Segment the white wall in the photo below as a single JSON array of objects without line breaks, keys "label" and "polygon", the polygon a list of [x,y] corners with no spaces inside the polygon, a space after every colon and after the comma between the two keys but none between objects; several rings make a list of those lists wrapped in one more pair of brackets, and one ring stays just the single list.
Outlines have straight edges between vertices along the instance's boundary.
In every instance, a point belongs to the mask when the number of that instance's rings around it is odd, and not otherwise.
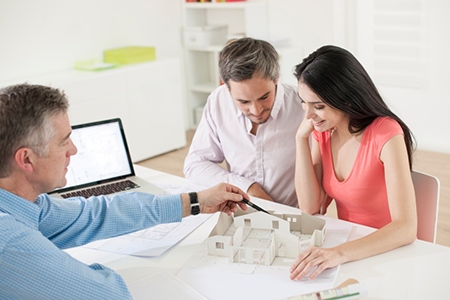
[{"label": "white wall", "polygon": [[113,48],[133,45],[146,46],[156,46],[156,58],[181,57],[180,41],[181,13],[181,4],[179,0],[92,0],[1,0],[0,7],[0,81],[71,68],[75,61],[84,59],[101,58],[103,50]]},{"label": "white wall", "polygon": [[[382,4],[389,3],[389,5],[409,5],[418,8],[417,11],[400,13],[396,16],[410,18],[412,26],[418,28],[418,34],[417,39],[409,44],[411,49],[405,48],[398,55],[398,60],[392,62],[393,66],[406,62],[402,76],[404,81],[395,80],[388,75],[377,74],[380,68],[376,58],[375,47],[376,43],[380,44],[374,36],[374,31],[370,30],[374,19],[373,12],[373,4],[378,1],[367,1],[362,5],[359,1],[356,10],[358,14],[356,23],[358,30],[355,35],[356,53],[374,79],[380,91],[392,109],[408,124],[416,138],[419,149],[446,153],[450,153],[450,135],[448,131],[450,124],[450,96],[448,89],[450,78],[450,62],[447,57],[450,52],[450,36],[448,32],[450,21],[448,17],[450,10],[450,2],[445,0],[423,0],[407,1],[377,2]],[[408,47],[408,43],[397,41],[388,46],[404,46]],[[392,79],[399,84],[388,83]],[[386,65],[380,67],[385,69],[390,66]]]},{"label": "white wall", "polygon": [[[450,85],[450,36],[448,32],[450,28],[450,19],[447,15],[450,11],[450,0],[313,0],[268,0],[270,5],[270,19],[269,26],[272,35],[279,36],[280,32],[290,37],[293,44],[302,47],[305,56],[321,46],[327,44],[341,45],[351,51],[362,63],[374,80],[383,96],[393,110],[408,124],[416,138],[419,149],[446,153],[450,153],[450,135],[447,131],[450,127],[450,93],[447,89]],[[376,15],[373,9],[375,3],[379,6],[390,6],[398,10],[398,14],[407,18],[414,17],[416,12],[402,11],[403,7],[420,7],[421,12],[420,21],[420,52],[416,60],[407,65],[403,75],[408,79],[408,68],[419,74],[409,86],[390,84],[388,79],[382,77],[378,72],[375,61],[374,50],[377,45],[374,41],[374,19]]]},{"label": "white wall", "polygon": [[[269,6],[269,32],[271,37],[278,38],[288,37],[292,45],[301,47],[306,55],[324,44],[336,42],[337,31],[334,27],[335,18],[334,15],[334,7],[343,1],[339,0],[268,0]],[[299,57],[298,62],[303,58]]]},{"label": "white wall", "polygon": [[[0,5],[0,81],[68,68],[77,60],[101,56],[102,50],[134,44],[157,46],[157,57],[182,57],[181,28],[181,0],[80,0],[76,1],[62,0],[1,0]],[[426,46],[424,52],[423,85],[417,88],[400,88],[386,85],[373,76],[381,92],[394,111],[399,114],[411,128],[417,139],[419,149],[450,153],[450,139],[447,131],[450,126],[450,94],[446,89],[450,82],[450,63],[447,56],[450,51],[450,37],[447,32],[450,27],[450,20],[447,15],[450,10],[450,0],[409,0],[421,3],[425,11],[424,28],[422,36]],[[268,23],[272,37],[290,37],[293,46],[301,47],[305,56],[324,44],[333,44],[346,47],[358,57],[372,76],[374,71],[370,40],[364,39],[374,34],[368,31],[374,12],[357,10],[361,0],[267,0],[269,4],[269,18]],[[394,3],[402,5],[399,0],[388,0]],[[376,0],[363,0],[371,3]]]}]

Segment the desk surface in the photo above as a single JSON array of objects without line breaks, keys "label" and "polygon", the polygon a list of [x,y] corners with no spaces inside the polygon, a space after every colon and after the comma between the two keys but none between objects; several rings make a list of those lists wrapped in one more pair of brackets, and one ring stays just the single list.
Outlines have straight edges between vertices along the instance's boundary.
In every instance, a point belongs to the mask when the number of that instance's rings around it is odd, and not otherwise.
[{"label": "desk surface", "polygon": [[[354,278],[367,286],[369,294],[369,299],[450,299],[450,290],[448,286],[448,269],[450,265],[450,248],[435,244],[416,240],[414,243],[382,254],[358,261],[346,263],[340,266],[336,281],[337,285],[349,278]],[[198,248],[208,236],[217,219],[213,216],[204,223],[182,241],[162,256],[154,258],[137,257],[103,252],[97,250],[82,248],[71,249],[67,251],[77,259],[89,264],[96,262],[102,263],[118,272],[124,279],[128,285],[138,282],[144,278],[164,273],[176,275],[185,264],[195,253]],[[136,165],[136,174],[155,184],[186,186],[186,179],[142,167]],[[251,199],[257,204],[261,204],[269,210],[281,210],[287,212],[298,212],[298,209],[258,199]],[[352,240],[369,234],[373,229],[352,223],[352,230],[348,239]],[[233,294],[239,292],[233,289],[233,282],[225,283],[230,286],[230,294],[228,298],[233,298]],[[327,217],[322,217],[329,222],[337,220]],[[285,280],[289,280],[287,273]],[[345,222],[340,220],[336,222]]]}]

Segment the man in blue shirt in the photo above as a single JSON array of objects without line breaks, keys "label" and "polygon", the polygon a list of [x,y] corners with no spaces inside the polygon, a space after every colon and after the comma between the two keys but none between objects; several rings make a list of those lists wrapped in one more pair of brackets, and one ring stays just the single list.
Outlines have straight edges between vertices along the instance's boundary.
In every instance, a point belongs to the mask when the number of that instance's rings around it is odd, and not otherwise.
[{"label": "man in blue shirt", "polygon": [[247,209],[241,201],[247,195],[235,186],[224,183],[198,193],[160,196],[142,193],[129,193],[120,195],[92,197],[87,199],[80,197],[65,199],[52,198],[45,193],[66,185],[65,175],[71,158],[78,151],[70,139],[71,128],[67,112],[68,102],[64,94],[56,89],[38,85],[21,84],[0,89],[0,299],[129,299],[131,296],[122,278],[112,270],[99,264],[85,265],[60,249],[82,245],[92,241],[128,233],[162,223],[177,222],[189,214],[223,212],[230,214],[240,208]]}]

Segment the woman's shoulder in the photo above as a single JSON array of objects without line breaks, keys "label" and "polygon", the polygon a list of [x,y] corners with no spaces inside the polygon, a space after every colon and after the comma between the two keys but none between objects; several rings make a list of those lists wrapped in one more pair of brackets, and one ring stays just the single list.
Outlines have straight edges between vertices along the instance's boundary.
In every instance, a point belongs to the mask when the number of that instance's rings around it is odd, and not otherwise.
[{"label": "woman's shoulder", "polygon": [[403,131],[399,123],[395,120],[389,117],[378,117],[367,127],[364,134],[366,135],[366,143],[374,143],[380,147],[381,147],[389,140],[393,137],[397,135],[403,135]]},{"label": "woman's shoulder", "polygon": [[371,127],[373,131],[378,132],[384,132],[389,131],[402,132],[402,129],[400,125],[397,121],[392,118],[387,116],[382,116],[384,117],[378,117],[373,121],[369,127]]}]

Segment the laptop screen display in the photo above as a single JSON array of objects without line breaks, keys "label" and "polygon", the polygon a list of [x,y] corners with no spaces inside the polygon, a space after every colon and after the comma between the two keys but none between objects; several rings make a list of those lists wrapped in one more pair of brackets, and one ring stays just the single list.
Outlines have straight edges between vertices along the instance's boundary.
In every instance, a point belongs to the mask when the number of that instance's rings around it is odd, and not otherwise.
[{"label": "laptop screen display", "polygon": [[120,119],[114,119],[110,120],[102,121],[92,123],[73,126],[72,129],[71,139],[77,148],[77,154],[72,156],[66,177],[67,183],[65,187],[57,190],[59,192],[70,190],[75,187],[77,188],[96,184],[112,180],[134,175],[131,159]]}]

